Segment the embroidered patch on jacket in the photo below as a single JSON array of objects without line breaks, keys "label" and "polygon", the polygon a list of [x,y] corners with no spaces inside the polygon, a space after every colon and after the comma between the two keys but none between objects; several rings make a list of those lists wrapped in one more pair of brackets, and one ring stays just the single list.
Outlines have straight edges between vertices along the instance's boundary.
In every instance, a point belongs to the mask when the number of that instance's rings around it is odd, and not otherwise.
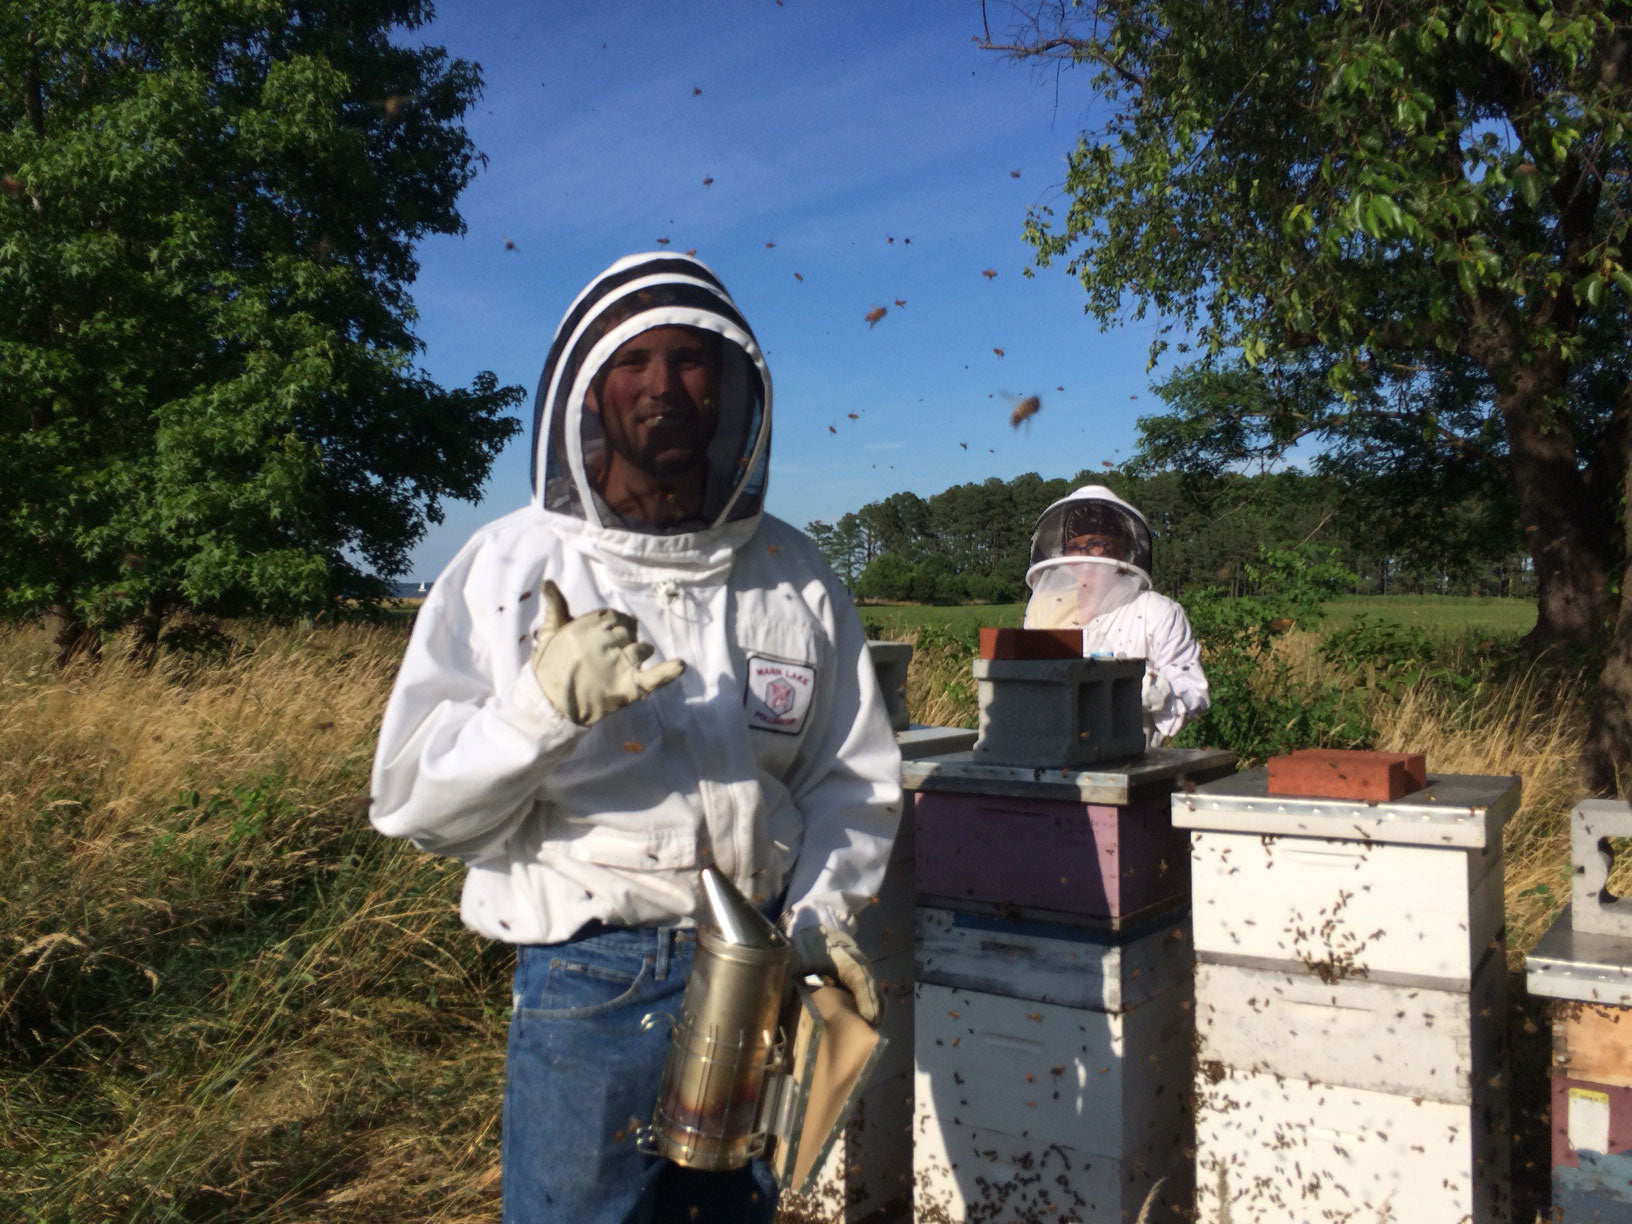
[{"label": "embroidered patch on jacket", "polygon": [[816,672],[813,667],[750,655],[747,661],[748,675],[745,697],[745,706],[750,726],[786,734],[797,734],[802,730],[811,702]]}]

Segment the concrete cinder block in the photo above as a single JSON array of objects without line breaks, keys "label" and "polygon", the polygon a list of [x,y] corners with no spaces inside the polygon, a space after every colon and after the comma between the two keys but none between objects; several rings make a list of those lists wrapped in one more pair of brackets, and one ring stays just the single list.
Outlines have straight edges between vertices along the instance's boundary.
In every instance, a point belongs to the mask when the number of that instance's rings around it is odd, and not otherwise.
[{"label": "concrete cinder block", "polygon": [[1071,659],[1084,657],[1083,631],[1079,629],[1017,629],[981,628],[979,638],[979,658],[990,660],[1057,659]]},{"label": "concrete cinder block", "polygon": [[1267,761],[1268,794],[1281,796],[1314,797],[1373,802],[1391,802],[1427,785],[1425,758],[1420,754],[1409,754],[1350,750],[1302,749]]},{"label": "concrete cinder block", "polygon": [[1145,660],[1076,659],[976,660],[973,665],[979,699],[979,737],[972,753],[977,763],[1044,768],[1079,768],[1102,762],[1140,756],[1145,748],[1140,697]]},{"label": "concrete cinder block", "polygon": [[904,731],[909,725],[909,715],[905,692],[909,665],[913,650],[912,643],[874,641],[868,643],[869,652],[893,731]]},{"label": "concrete cinder block", "polygon": [[1588,800],[1577,805],[1571,813],[1571,846],[1574,869],[1572,888],[1571,918],[1573,930],[1620,937],[1632,937],[1632,899],[1616,896],[1607,890],[1607,881],[1614,864],[1614,855],[1608,839],[1632,837],[1632,804],[1618,800]]}]

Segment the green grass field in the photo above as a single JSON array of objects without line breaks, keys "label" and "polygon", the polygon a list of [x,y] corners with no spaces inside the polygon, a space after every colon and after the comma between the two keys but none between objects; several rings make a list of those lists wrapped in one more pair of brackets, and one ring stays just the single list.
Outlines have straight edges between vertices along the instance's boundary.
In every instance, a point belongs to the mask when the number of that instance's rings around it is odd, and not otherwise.
[{"label": "green grass field", "polygon": [[[1377,621],[1390,621],[1424,630],[1434,638],[1453,638],[1476,633],[1504,637],[1519,637],[1536,624],[1536,604],[1531,600],[1510,598],[1409,595],[1348,597],[1327,603],[1327,626],[1337,628],[1349,626],[1362,616]],[[1019,627],[1023,618],[1024,604],[932,606],[916,605],[871,605],[860,608],[863,623],[880,638],[887,639],[928,625],[962,634],[983,627]]]},{"label": "green grass field", "polygon": [[1422,629],[1432,637],[1453,637],[1477,633],[1503,637],[1519,637],[1534,627],[1537,617],[1536,601],[1528,599],[1460,596],[1405,595],[1353,597],[1331,601],[1325,605],[1329,626],[1345,627],[1363,615],[1374,620],[1387,620]]}]

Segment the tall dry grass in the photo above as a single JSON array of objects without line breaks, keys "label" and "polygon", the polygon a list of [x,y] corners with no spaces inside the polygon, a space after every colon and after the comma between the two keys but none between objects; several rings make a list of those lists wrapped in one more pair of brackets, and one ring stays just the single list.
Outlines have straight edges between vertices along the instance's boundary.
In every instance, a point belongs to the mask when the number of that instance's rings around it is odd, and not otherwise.
[{"label": "tall dry grass", "polygon": [[[41,634],[0,631],[0,1219],[51,1221],[477,1221],[497,1218],[497,1134],[508,989],[509,957],[460,929],[455,913],[460,867],[376,836],[363,815],[376,725],[404,642],[401,628],[267,629],[238,625],[211,651],[165,655],[149,670],[112,657],[99,667],[55,672]],[[1463,693],[1426,685],[1373,694],[1377,747],[1425,752],[1434,771],[1521,775],[1525,799],[1507,830],[1509,936],[1515,967],[1567,894],[1567,810],[1574,802],[1574,750],[1586,718],[1580,680],[1522,671]],[[916,722],[974,725],[970,643],[932,631],[920,637],[907,692]],[[1532,1182],[1545,1171],[1544,1101],[1531,1090],[1545,1075],[1545,1015],[1516,1012],[1525,1033],[1522,1140]],[[1324,676],[1313,642],[1292,633],[1276,644],[1304,681]]]},{"label": "tall dry grass", "polygon": [[377,837],[364,819],[372,738],[403,643],[401,630],[340,627],[300,632],[237,629],[212,660],[172,655],[150,670],[117,660],[55,673],[40,635],[14,631],[0,636],[0,1219],[42,1220],[460,1221],[493,1218],[506,985],[504,958],[461,930],[455,918],[457,867]]}]

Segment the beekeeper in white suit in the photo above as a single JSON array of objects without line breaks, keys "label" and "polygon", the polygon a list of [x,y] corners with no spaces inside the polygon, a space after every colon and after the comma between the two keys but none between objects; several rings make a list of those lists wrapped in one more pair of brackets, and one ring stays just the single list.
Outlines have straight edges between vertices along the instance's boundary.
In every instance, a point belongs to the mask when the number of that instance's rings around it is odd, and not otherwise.
[{"label": "beekeeper in white suit", "polygon": [[1147,660],[1142,696],[1147,747],[1160,746],[1209,707],[1209,692],[1193,630],[1180,604],[1151,590],[1152,539],[1148,524],[1140,512],[1103,486],[1089,485],[1054,503],[1040,516],[1033,535],[1031,561],[1025,578],[1032,591],[1023,623],[1026,628],[1083,628],[1085,654]]},{"label": "beekeeper in white suit", "polygon": [[436,582],[420,612],[384,718],[372,779],[372,821],[380,831],[468,863],[460,914],[469,928],[518,949],[502,1125],[505,1224],[539,1221],[771,1220],[777,1197],[764,1165],[733,1173],[686,1170],[637,1152],[633,1125],[649,1118],[659,1089],[668,1033],[640,1025],[649,1012],[676,1014],[693,956],[698,868],[711,861],[794,937],[797,967],[837,977],[871,1019],[879,1006],[871,973],[849,932],[883,877],[900,810],[899,758],[853,605],[811,542],[762,510],[770,437],[771,380],[754,336],[714,273],[695,259],[660,252],[621,259],[579,294],[555,335],[535,404],[533,502],[478,531]]}]

